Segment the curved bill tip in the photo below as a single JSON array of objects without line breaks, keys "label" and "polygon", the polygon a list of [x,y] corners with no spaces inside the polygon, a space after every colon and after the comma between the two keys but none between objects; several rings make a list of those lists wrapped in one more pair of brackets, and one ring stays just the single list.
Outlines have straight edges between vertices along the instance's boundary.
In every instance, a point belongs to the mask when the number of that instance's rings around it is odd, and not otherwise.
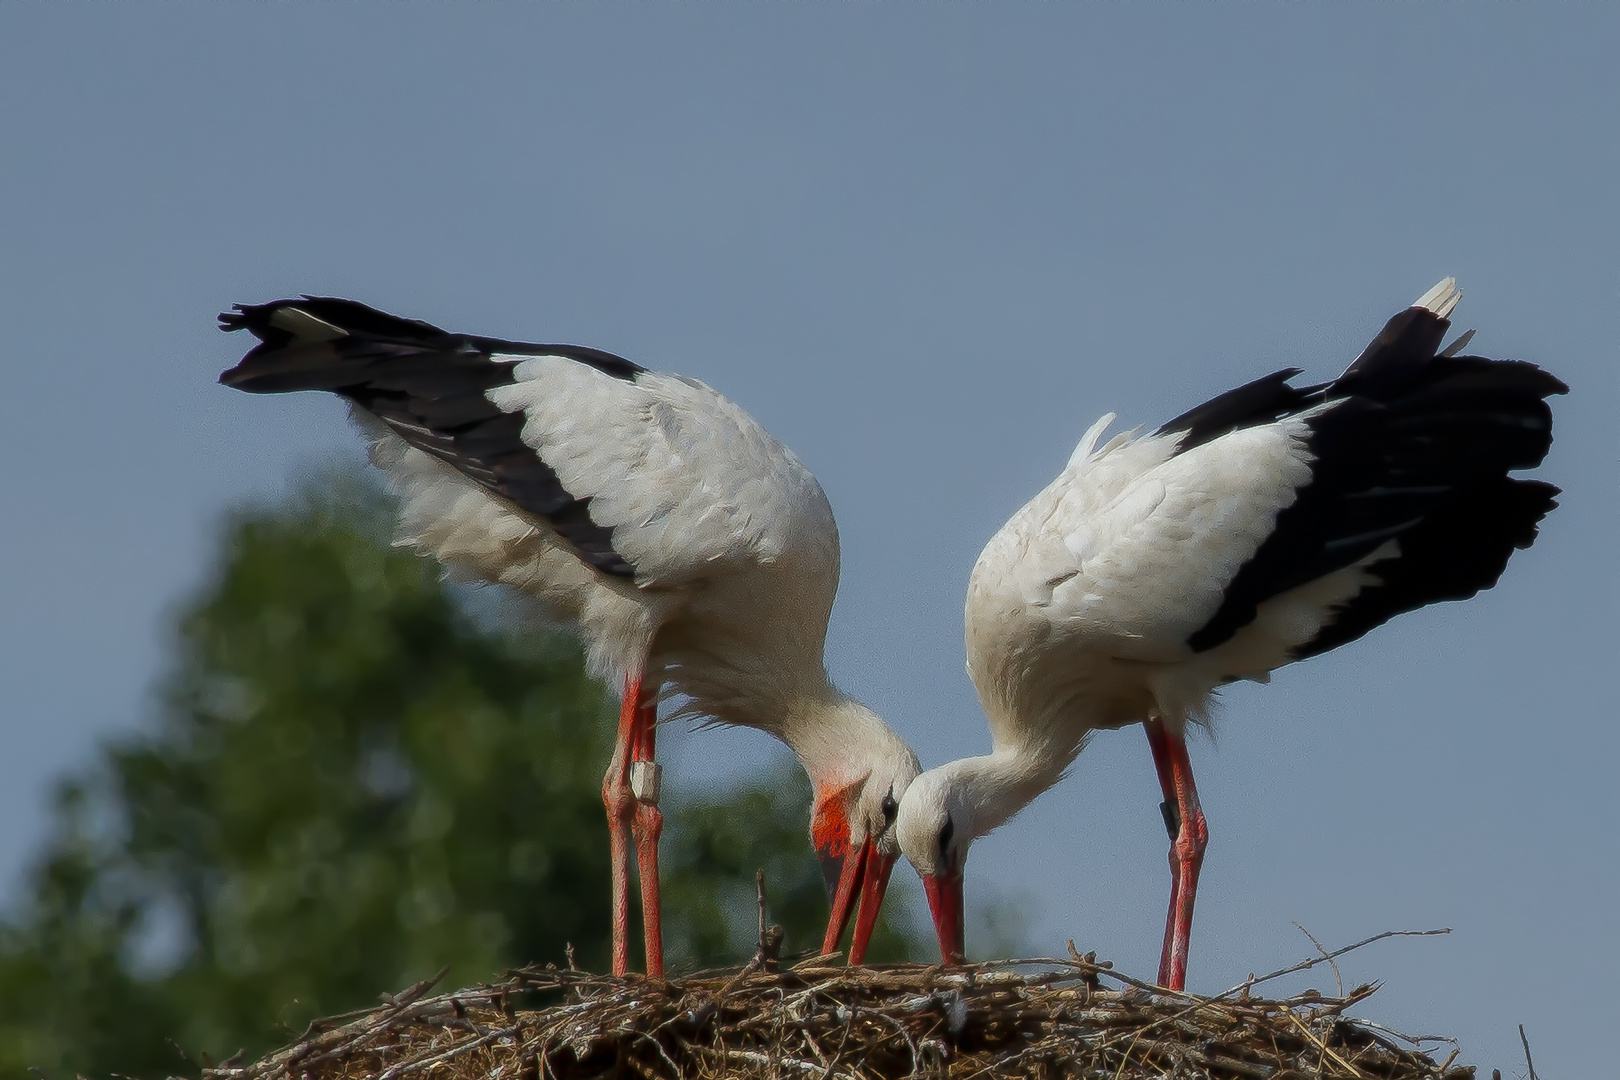
[{"label": "curved bill tip", "polygon": [[957,965],[965,961],[963,880],[959,872],[935,875],[922,875],[922,880],[933,918],[941,950],[942,964]]}]

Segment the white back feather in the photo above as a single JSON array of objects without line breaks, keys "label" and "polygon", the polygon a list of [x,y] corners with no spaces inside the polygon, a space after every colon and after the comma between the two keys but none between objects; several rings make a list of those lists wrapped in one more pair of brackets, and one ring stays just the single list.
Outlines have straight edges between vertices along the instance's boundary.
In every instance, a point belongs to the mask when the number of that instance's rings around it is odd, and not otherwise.
[{"label": "white back feather", "polygon": [[637,582],[644,585],[679,586],[711,573],[716,563],[771,563],[794,551],[810,555],[836,588],[839,543],[831,509],[818,483],[801,462],[742,409],[698,381],[646,372],[634,380],[620,379],[562,357],[535,357],[517,365],[514,384],[489,391],[489,398],[505,411],[525,413],[524,441],[555,470],[563,486],[577,497],[589,497],[592,521],[613,530],[613,545],[636,569]]}]

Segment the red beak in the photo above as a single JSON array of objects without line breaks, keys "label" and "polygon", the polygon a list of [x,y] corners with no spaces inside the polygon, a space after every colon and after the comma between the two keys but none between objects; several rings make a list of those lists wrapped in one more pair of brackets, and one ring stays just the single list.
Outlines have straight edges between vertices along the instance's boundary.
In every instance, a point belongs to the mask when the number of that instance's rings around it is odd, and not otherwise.
[{"label": "red beak", "polygon": [[849,957],[849,964],[856,965],[863,963],[897,856],[893,855],[886,856],[876,851],[872,841],[868,839],[863,846],[862,852],[866,862],[865,875]]},{"label": "red beak", "polygon": [[[857,900],[863,893],[862,885],[867,873],[868,863],[877,857],[869,837],[854,854],[832,855],[821,855],[824,870],[830,881],[835,870],[837,874],[837,884],[832,897],[832,910],[822,948],[823,955],[836,952]],[[856,940],[860,941],[860,925],[858,920]],[[883,886],[879,886],[880,900]]]},{"label": "red beak", "polygon": [[941,950],[942,962],[950,967],[965,961],[963,880],[959,872],[931,876],[922,874],[922,880],[933,918]]}]

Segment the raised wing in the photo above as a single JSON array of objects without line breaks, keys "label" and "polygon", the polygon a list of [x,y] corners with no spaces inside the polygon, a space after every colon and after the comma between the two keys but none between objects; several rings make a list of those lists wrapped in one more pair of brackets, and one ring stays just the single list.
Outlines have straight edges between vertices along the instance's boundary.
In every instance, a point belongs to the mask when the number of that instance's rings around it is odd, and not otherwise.
[{"label": "raised wing", "polygon": [[1552,418],[1545,397],[1567,391],[1559,380],[1530,363],[1456,355],[1467,336],[1443,351],[1440,346],[1460,294],[1449,278],[1387,324],[1356,361],[1333,383],[1303,390],[1311,477],[1295,502],[1280,510],[1270,537],[1227,585],[1221,608],[1188,641],[1199,652],[1218,647],[1251,622],[1265,602],[1368,560],[1368,585],[1336,604],[1317,635],[1292,649],[1294,658],[1317,654],[1356,638],[1403,611],[1439,601],[1465,599],[1495,584],[1513,551],[1531,545],[1540,519],[1554,507],[1555,486],[1509,475],[1539,465],[1550,447]]},{"label": "raised wing", "polygon": [[830,547],[835,570],[837,542],[830,506],[808,470],[743,411],[701,383],[653,373],[614,354],[580,346],[525,343],[455,334],[339,298],[307,298],[239,308],[220,317],[223,329],[248,329],[262,341],[220,380],[250,393],[322,388],[340,394],[375,415],[406,442],[445,461],[471,480],[506,499],[567,542],[584,562],[607,575],[634,576],[638,584],[679,584],[730,558],[770,561],[796,542]]},{"label": "raised wing", "polygon": [[1316,654],[1360,636],[1395,615],[1433,602],[1466,598],[1495,584],[1514,550],[1529,546],[1558,489],[1508,474],[1540,464],[1551,443],[1551,413],[1544,398],[1567,389],[1556,378],[1528,363],[1455,355],[1462,343],[1439,349],[1458,293],[1449,278],[1389,323],[1349,369],[1330,385],[1289,387],[1294,370],[1281,371],[1207,401],[1140,441],[1116,440],[1094,454],[1080,451],[1057,481],[1010,522],[1007,531],[1021,550],[998,555],[1003,565],[1017,565],[1023,599],[1069,630],[1117,639],[1117,656],[1163,660],[1217,649],[1272,610],[1269,636],[1282,651],[1274,662]]}]

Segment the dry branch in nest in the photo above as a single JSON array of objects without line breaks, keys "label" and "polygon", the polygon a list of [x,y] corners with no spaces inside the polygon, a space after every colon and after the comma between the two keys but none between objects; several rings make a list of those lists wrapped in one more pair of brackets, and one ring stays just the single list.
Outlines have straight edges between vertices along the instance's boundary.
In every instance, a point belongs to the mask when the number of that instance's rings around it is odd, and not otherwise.
[{"label": "dry branch in nest", "polygon": [[498,984],[429,997],[426,982],[366,1013],[314,1024],[298,1043],[250,1066],[204,1070],[205,1080],[556,1080],[619,1076],[659,1080],[735,1077],[811,1080],[872,1080],[891,1077],[998,1078],[1063,1076],[1125,1080],[1144,1077],[1387,1080],[1464,1080],[1475,1070],[1435,1060],[1413,1039],[1343,1013],[1377,989],[1366,985],[1333,998],[1311,991],[1286,999],[1263,999],[1250,992],[1259,979],[1214,998],[1166,992],[1120,974],[1071,948],[1070,958],[1009,961],[950,969],[919,964],[846,969],[821,956],[779,973],[757,961],[737,973],[709,973],[668,981],[600,976],[548,967],[518,969]]}]

